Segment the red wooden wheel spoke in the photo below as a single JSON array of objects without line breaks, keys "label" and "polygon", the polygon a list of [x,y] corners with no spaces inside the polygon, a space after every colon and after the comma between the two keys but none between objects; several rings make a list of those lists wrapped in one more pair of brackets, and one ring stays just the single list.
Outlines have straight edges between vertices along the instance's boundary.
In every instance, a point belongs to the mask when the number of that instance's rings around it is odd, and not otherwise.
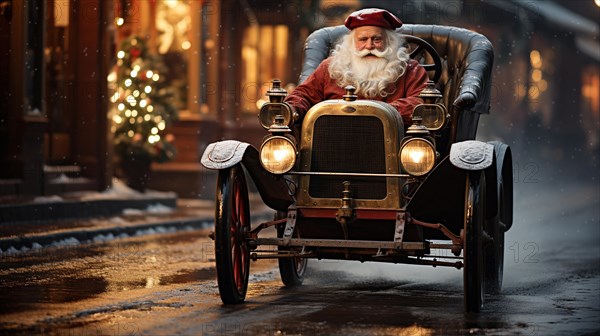
[{"label": "red wooden wheel spoke", "polygon": [[241,265],[240,264],[238,247],[236,246],[232,248],[233,273],[234,281],[235,285],[238,290],[240,289],[241,276],[240,275],[240,269]]}]

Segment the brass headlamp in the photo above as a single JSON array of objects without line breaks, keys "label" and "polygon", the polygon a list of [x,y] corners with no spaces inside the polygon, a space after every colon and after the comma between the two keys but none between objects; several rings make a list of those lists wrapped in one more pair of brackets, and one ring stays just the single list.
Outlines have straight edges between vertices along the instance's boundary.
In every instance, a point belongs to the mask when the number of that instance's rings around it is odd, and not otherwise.
[{"label": "brass headlamp", "polygon": [[433,168],[437,160],[437,153],[435,149],[435,142],[434,138],[430,136],[429,131],[425,126],[421,124],[422,120],[420,116],[413,116],[413,123],[408,129],[406,133],[406,137],[403,139],[399,153],[400,164],[404,171],[413,176],[423,176],[430,172]]}]

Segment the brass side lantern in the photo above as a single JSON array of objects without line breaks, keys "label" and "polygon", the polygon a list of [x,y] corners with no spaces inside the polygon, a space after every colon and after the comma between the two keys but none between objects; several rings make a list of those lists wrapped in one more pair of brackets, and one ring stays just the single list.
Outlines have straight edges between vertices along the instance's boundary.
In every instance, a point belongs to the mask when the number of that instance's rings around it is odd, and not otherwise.
[{"label": "brass side lantern", "polygon": [[269,97],[269,101],[262,106],[258,115],[260,124],[264,129],[268,130],[272,125],[276,124],[276,117],[280,115],[283,119],[281,123],[289,127],[298,117],[296,113],[293,111],[292,107],[283,101],[287,94],[286,90],[282,88],[280,80],[274,79],[272,82],[272,87],[268,90],[266,95]]},{"label": "brass side lantern", "polygon": [[425,102],[416,106],[413,111],[413,120],[415,117],[421,119],[421,124],[426,127],[430,131],[437,131],[443,128],[447,123],[450,116],[445,106],[437,102],[443,97],[439,90],[436,89],[433,81],[428,81],[425,88],[420,94],[419,97]]},{"label": "brass side lantern", "polygon": [[297,119],[297,115],[289,105],[283,101],[287,94],[285,90],[281,88],[279,80],[273,80],[271,89],[267,91],[270,102],[264,104],[261,108],[259,114],[259,118],[260,124],[271,134],[264,138],[259,152],[261,165],[268,171],[273,174],[284,174],[293,168],[298,154],[296,140],[291,134],[290,125]]}]

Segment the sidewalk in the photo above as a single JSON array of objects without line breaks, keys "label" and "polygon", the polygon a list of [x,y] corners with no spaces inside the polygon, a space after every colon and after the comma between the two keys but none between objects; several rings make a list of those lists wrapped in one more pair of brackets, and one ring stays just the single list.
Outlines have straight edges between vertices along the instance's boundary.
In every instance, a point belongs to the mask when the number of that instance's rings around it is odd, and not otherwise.
[{"label": "sidewalk", "polygon": [[[178,199],[175,193],[149,191],[142,193],[131,190],[117,181],[112,190],[101,193],[87,193],[78,195],[42,197],[26,203],[0,205],[0,256],[51,246],[75,245],[102,242],[108,240],[148,234],[157,234],[173,232],[181,230],[195,230],[214,226],[214,202],[210,200],[192,199]],[[254,223],[271,219],[273,211],[266,207],[258,195],[250,194],[251,214]]]}]

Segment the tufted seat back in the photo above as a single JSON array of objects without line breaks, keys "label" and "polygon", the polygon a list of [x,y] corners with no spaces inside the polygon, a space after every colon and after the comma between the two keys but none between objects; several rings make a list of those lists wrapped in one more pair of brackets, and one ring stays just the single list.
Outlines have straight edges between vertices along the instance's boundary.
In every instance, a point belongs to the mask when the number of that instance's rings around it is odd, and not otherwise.
[{"label": "tufted seat back", "polygon": [[[437,51],[443,63],[442,68],[442,74],[436,86],[444,95],[443,101],[451,116],[450,127],[443,133],[442,142],[437,145],[442,153],[446,153],[450,145],[455,142],[475,138],[479,116],[483,113],[489,113],[491,94],[491,73],[493,61],[493,47],[486,37],[478,33],[465,29],[448,26],[405,24],[395,32],[397,33],[416,36],[430,43]],[[303,82],[330,53],[340,38],[350,31],[344,26],[338,26],[322,28],[312,33],[306,40],[304,60],[299,82]]]}]

